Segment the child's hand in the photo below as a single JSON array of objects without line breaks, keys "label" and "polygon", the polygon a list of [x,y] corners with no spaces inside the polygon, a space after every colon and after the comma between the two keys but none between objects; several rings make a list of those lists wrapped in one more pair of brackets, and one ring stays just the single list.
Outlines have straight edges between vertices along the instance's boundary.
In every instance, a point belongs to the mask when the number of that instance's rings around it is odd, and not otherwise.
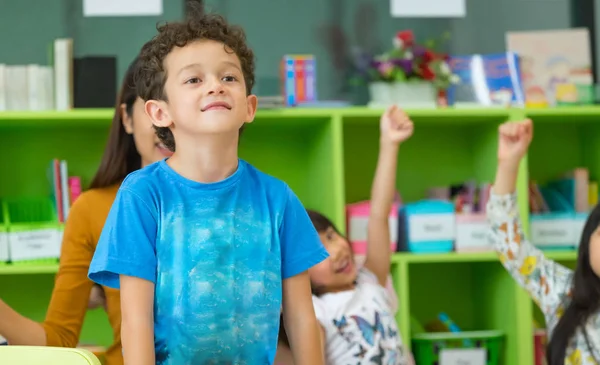
[{"label": "child's hand", "polygon": [[383,142],[388,142],[392,144],[397,145],[406,140],[413,134],[413,123],[405,112],[395,105],[388,108],[382,116],[380,120],[381,140]]},{"label": "child's hand", "polygon": [[526,153],[532,139],[533,129],[532,121],[529,119],[524,119],[526,120],[515,122],[507,122],[499,126],[498,158],[499,162],[505,162],[518,163]]}]

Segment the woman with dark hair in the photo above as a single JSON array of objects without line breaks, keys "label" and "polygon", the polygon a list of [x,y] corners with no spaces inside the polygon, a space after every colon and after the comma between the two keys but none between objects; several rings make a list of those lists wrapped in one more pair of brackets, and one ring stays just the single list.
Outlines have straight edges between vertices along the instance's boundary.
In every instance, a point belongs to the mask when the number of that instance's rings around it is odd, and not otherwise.
[{"label": "woman with dark hair", "polygon": [[526,152],[532,139],[533,129],[531,119],[519,122],[508,122],[499,127],[498,168],[487,211],[495,247],[499,254],[501,262],[517,282],[527,290],[544,314],[549,338],[547,349],[547,364],[552,365],[600,365],[600,229],[600,206],[596,206],[592,211],[585,225],[580,243],[576,270],[573,271],[545,257],[543,253],[526,240],[519,217],[517,199],[515,192],[519,164]]},{"label": "woman with dark hair", "polygon": [[[109,211],[121,182],[128,174],[144,166],[168,156],[172,153],[160,143],[149,120],[144,111],[144,101],[137,97],[133,81],[133,76],[137,62],[137,58],[130,66],[124,78],[118,98],[106,148],[98,170],[91,183],[90,189],[82,194],[72,205],[64,230],[59,269],[57,274],[49,307],[44,322],[39,323],[22,316],[0,300],[0,335],[4,337],[10,345],[24,345],[70,347],[77,346],[85,313],[89,306],[103,304],[113,330],[114,342],[106,352],[106,365],[123,365],[120,335],[121,318],[119,291],[108,288],[98,291],[93,282],[88,279],[88,270],[100,234]],[[98,298],[99,293],[103,293],[103,298]]]}]

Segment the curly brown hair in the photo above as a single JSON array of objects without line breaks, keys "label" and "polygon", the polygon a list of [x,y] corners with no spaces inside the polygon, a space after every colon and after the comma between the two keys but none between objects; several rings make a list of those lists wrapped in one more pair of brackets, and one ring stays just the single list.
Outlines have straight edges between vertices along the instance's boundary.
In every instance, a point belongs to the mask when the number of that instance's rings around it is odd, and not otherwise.
[{"label": "curly brown hair", "polygon": [[[255,65],[253,52],[246,43],[246,35],[241,27],[229,24],[222,16],[215,14],[203,14],[202,10],[191,5],[191,9],[185,21],[165,23],[157,26],[158,34],[145,44],[140,51],[140,63],[135,76],[135,83],[138,95],[144,100],[161,100],[168,101],[164,88],[166,80],[168,75],[164,66],[164,60],[174,47],[183,47],[190,43],[200,40],[211,40],[220,42],[224,44],[226,51],[235,53],[239,58],[244,78],[247,95],[250,95],[255,82],[254,70]],[[156,133],[161,142],[171,151],[175,151],[175,141],[171,130],[167,127],[155,127]]]}]

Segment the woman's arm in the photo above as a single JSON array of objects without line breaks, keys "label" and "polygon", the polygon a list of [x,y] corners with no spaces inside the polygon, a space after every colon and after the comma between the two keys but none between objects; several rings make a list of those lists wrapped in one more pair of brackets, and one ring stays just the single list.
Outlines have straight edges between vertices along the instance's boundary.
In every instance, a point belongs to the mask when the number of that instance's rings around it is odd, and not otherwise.
[{"label": "woman's arm", "polygon": [[45,346],[47,342],[46,339],[46,334],[42,325],[21,315],[0,299],[0,334],[5,337],[8,343],[12,345]]},{"label": "woman's arm", "polygon": [[16,312],[5,303],[0,300],[0,335],[6,338],[8,343],[12,345],[21,345],[71,347],[76,347],[87,308],[93,283],[87,277],[88,268],[94,252],[94,246],[92,242],[89,220],[90,211],[87,198],[84,193],[72,206],[65,226],[61,251],[60,264],[53,290],[45,321],[41,324],[25,317]]},{"label": "woman's arm", "polygon": [[389,224],[389,217],[395,191],[397,168],[397,156],[400,143],[409,138],[413,132],[413,123],[403,111],[394,106],[387,110],[381,118],[380,125],[381,130],[379,156],[371,192],[371,204],[368,225],[367,252],[365,264],[365,268],[375,274],[380,285],[385,286],[389,275],[391,258]]}]

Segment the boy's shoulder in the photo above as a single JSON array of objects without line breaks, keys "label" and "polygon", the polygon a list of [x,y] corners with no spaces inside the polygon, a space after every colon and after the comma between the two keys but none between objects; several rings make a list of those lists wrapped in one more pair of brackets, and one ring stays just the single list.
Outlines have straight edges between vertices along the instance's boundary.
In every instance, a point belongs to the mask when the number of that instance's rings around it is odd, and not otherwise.
[{"label": "boy's shoulder", "polygon": [[287,183],[280,179],[274,176],[264,172],[260,170],[246,161],[240,160],[240,162],[245,164],[245,169],[246,169],[248,178],[253,180],[261,185],[266,191],[269,194],[275,193],[276,194],[284,194],[289,193],[290,189]]},{"label": "boy's shoulder", "polygon": [[142,195],[156,191],[162,187],[170,186],[167,184],[162,184],[161,181],[162,177],[161,170],[161,161],[158,161],[128,174],[123,181],[120,187],[120,190],[126,190]]}]

